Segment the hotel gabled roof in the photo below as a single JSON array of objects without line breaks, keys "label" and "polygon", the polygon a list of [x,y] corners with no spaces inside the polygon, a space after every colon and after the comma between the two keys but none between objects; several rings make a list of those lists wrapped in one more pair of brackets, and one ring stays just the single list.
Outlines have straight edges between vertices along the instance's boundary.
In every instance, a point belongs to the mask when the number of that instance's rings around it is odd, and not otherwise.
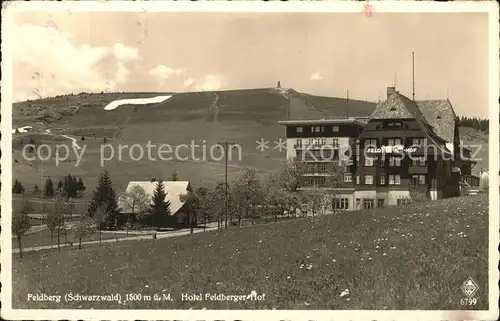
[{"label": "hotel gabled roof", "polygon": [[441,99],[439,100],[429,100],[417,101],[417,104],[427,120],[433,128],[437,135],[446,141],[450,143],[454,142],[455,131],[454,131],[456,115],[450,102],[448,99]]},{"label": "hotel gabled roof", "polygon": [[[389,94],[386,101],[379,103],[376,107],[370,118],[371,119],[415,119],[420,124],[422,129],[434,145],[440,148],[445,152],[449,152],[445,144],[447,142],[453,142],[453,140],[449,141],[437,133],[433,125],[428,120],[417,103],[396,91],[395,90]],[[431,104],[424,103],[428,115],[431,114],[427,106],[431,106]]]}]

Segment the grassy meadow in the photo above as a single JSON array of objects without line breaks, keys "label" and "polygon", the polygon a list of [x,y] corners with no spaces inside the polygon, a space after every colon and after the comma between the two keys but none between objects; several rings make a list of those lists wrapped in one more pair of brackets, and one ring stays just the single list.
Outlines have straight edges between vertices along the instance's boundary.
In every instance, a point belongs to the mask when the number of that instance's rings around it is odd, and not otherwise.
[{"label": "grassy meadow", "polygon": [[[13,308],[65,309],[69,308],[120,309],[325,309],[417,309],[428,310],[488,309],[488,202],[487,193],[473,196],[410,204],[402,206],[341,213],[256,226],[233,228],[165,239],[118,242],[112,244],[86,246],[81,250],[64,248],[61,252],[53,251],[26,252],[22,260],[17,253],[13,255]],[[69,302],[57,303],[27,301],[27,293],[66,294],[70,292],[89,295],[139,293],[147,295],[170,293],[174,301]],[[253,291],[266,296],[263,301],[181,301],[181,293],[200,293],[249,294]],[[460,299],[464,297],[459,287],[470,275],[479,285],[477,306],[460,307]]]}]

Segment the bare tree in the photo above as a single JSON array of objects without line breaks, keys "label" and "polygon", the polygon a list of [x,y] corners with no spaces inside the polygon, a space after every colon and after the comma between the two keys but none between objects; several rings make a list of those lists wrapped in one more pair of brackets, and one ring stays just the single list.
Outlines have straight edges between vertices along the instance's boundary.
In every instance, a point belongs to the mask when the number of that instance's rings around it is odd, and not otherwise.
[{"label": "bare tree", "polygon": [[140,217],[148,211],[151,199],[150,198],[142,187],[138,185],[133,185],[129,192],[126,192],[120,195],[119,199],[120,209],[121,213],[126,213],[127,217],[127,236],[128,234],[128,225],[133,224],[133,220],[137,217]]},{"label": "bare tree", "polygon": [[12,232],[17,238],[20,254],[21,259],[23,255],[22,248],[22,238],[30,228],[30,223],[27,214],[31,209],[31,204],[29,201],[25,200],[23,204],[19,213],[15,214],[12,218]]},{"label": "bare tree", "polygon": [[321,208],[323,197],[324,199],[324,190],[322,190],[316,186],[313,186],[313,187],[307,190],[305,194],[306,200],[307,198],[308,207],[311,211],[313,216],[315,216]]},{"label": "bare tree", "polygon": [[97,230],[98,228],[99,236],[99,245],[101,245],[102,239],[102,230],[104,227],[105,223],[107,220],[109,214],[106,208],[106,206],[99,206],[96,210],[96,211],[93,217]]},{"label": "bare tree", "polygon": [[305,164],[297,158],[289,160],[282,165],[280,169],[279,182],[282,188],[290,192],[294,192],[298,190],[300,186],[300,180],[305,171]]},{"label": "bare tree", "polygon": [[242,211],[244,212],[247,219],[250,215],[253,223],[254,223],[255,214],[255,209],[258,204],[262,202],[263,196],[262,189],[257,172],[252,168],[244,168],[240,175],[235,181],[233,189],[233,196],[235,203],[239,207],[238,216],[238,226],[241,226]]},{"label": "bare tree", "polygon": [[280,173],[276,172],[273,172],[268,175],[264,187],[264,200],[266,215],[266,221],[269,213],[272,213],[274,216],[274,220],[277,221],[278,219],[278,215],[283,213],[283,209],[288,208],[289,202],[290,191],[286,190],[280,183]]},{"label": "bare tree", "polygon": [[51,245],[53,245],[54,235],[55,234],[57,242],[58,249],[60,250],[60,238],[61,234],[65,232],[65,214],[67,210],[62,196],[55,201],[53,211],[49,211],[49,213],[44,216],[44,222],[47,226],[50,231],[51,235]]},{"label": "bare tree", "polygon": [[185,209],[188,215],[188,221],[190,230],[190,234],[193,234],[193,232],[195,221],[199,207],[199,202],[198,198],[196,194],[188,191],[188,192],[180,195],[180,201],[184,203]]},{"label": "bare tree", "polygon": [[198,208],[201,216],[203,220],[203,226],[205,232],[206,230],[206,224],[208,220],[209,216],[209,207],[208,192],[206,188],[202,187],[200,187],[195,192],[198,199]]},{"label": "bare tree", "polygon": [[[218,225],[218,229],[222,229],[222,221],[223,215],[222,215],[225,211],[225,182],[218,182],[215,188],[207,193],[207,208],[209,215],[212,219],[217,219]],[[228,197],[232,194],[228,193]],[[228,201],[228,206],[230,204]]]},{"label": "bare tree", "polygon": [[92,219],[87,215],[82,215],[77,223],[74,228],[74,233],[78,240],[78,249],[81,249],[82,241],[87,237],[93,234],[96,226]]},{"label": "bare tree", "polygon": [[329,194],[325,195],[323,202],[323,212],[326,212],[326,208],[328,207],[328,202],[331,206],[332,212],[336,212],[336,196],[335,189],[341,187],[342,182],[344,182],[344,177],[347,172],[347,168],[338,162],[334,162],[327,165],[327,171],[328,175],[326,181],[326,185],[329,189]]}]

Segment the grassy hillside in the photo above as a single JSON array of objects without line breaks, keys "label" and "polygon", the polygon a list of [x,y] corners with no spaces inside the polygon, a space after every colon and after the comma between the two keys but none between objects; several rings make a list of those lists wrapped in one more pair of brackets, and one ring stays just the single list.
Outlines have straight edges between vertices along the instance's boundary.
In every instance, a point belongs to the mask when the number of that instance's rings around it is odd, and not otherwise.
[{"label": "grassy hillside", "polygon": [[[44,177],[50,176],[57,181],[69,172],[82,178],[86,186],[92,189],[103,168],[101,164],[101,146],[104,137],[114,146],[115,154],[113,159],[103,164],[108,169],[118,191],[122,191],[130,180],[148,180],[153,177],[167,179],[175,169],[180,175],[180,179],[190,180],[195,188],[201,185],[210,187],[224,178],[224,162],[218,160],[218,154],[202,159],[203,149],[207,151],[216,143],[227,141],[236,143],[241,147],[242,157],[238,158],[236,154],[228,161],[229,181],[244,167],[254,167],[263,175],[280,164],[285,158],[285,151],[278,151],[274,142],[285,136],[285,129],[276,122],[287,119],[289,111],[292,118],[323,118],[346,115],[369,116],[376,104],[357,100],[314,96],[290,90],[290,95],[272,88],[208,92],[181,93],[164,102],[142,106],[121,106],[114,110],[107,111],[103,108],[111,101],[130,98],[151,97],[170,93],[111,93],[70,95],[13,104],[13,124],[17,127],[36,124],[36,128],[49,128],[54,135],[42,137],[38,134],[14,134],[14,177],[22,181],[27,191],[31,191],[34,185],[42,182],[42,167]],[[77,157],[72,151],[67,160],[56,166],[54,158],[44,162],[24,160],[21,154],[20,138],[25,142],[31,136],[50,145],[54,154],[57,144],[65,144],[71,148],[71,141],[67,138],[61,138],[61,134],[79,139],[86,138],[78,144],[86,146],[82,162],[77,166]],[[186,147],[179,152],[180,158],[167,161],[147,159],[147,142],[154,144],[169,144],[173,148],[182,144],[199,144],[192,157]],[[130,155],[130,147],[135,144],[141,146],[146,153],[141,161],[132,160],[139,154]],[[267,150],[257,151],[257,142],[260,138],[269,141]],[[467,138],[474,142],[488,138],[482,133],[475,137],[466,129]],[[481,152],[486,163],[477,164],[476,169],[487,166],[487,143]],[[119,158],[118,145],[126,146]],[[45,122],[34,119],[41,113]],[[188,155],[189,160],[181,160]]]},{"label": "grassy hillside", "polygon": [[[111,93],[70,95],[13,104],[13,125],[17,127],[36,124],[36,128],[50,128],[51,133],[68,135],[79,139],[84,135],[86,148],[82,163],[76,168],[76,157],[72,152],[68,160],[56,167],[53,158],[42,165],[40,161],[25,161],[20,153],[21,147],[19,140],[24,136],[25,143],[31,134],[14,134],[14,177],[20,179],[28,190],[32,190],[34,184],[40,184],[42,174],[56,179],[69,173],[81,176],[87,186],[93,186],[98,175],[103,169],[100,165],[100,146],[105,136],[113,146],[140,144],[146,151],[146,144],[168,144],[174,147],[180,144],[196,144],[201,146],[195,151],[196,158],[201,159],[203,144],[208,149],[218,142],[229,141],[241,145],[242,155],[240,159],[235,155],[229,162],[229,180],[244,166],[253,167],[263,174],[274,168],[285,159],[285,152],[274,149],[274,141],[284,137],[284,128],[276,123],[287,118],[289,110],[293,118],[323,118],[335,115],[342,115],[345,106],[341,99],[331,99],[330,104],[327,97],[317,97],[292,91],[291,100],[285,95],[272,88],[261,89],[208,92],[181,93],[162,103],[139,106],[122,106],[108,112],[103,108],[111,101],[130,98],[151,97],[169,93]],[[195,186],[204,185],[211,186],[224,178],[224,163],[216,159],[218,155],[203,161],[192,160],[151,161],[147,159],[132,161],[128,149],[124,149],[121,160],[115,159],[104,164],[109,171],[119,190],[124,188],[129,180],[146,180],[156,176],[167,179],[174,170],[180,173],[180,179],[191,180]],[[256,140],[269,140],[268,149],[263,152],[256,150]],[[57,136],[52,136],[49,143],[55,152],[56,145],[61,143]],[[365,102],[364,114],[369,115],[375,105]],[[45,117],[43,122],[37,118],[40,113]],[[190,151],[184,150],[181,157],[187,156]],[[71,147],[69,139],[64,138],[67,144]]]},{"label": "grassy hillside", "polygon": [[[77,308],[138,309],[142,308],[285,309],[428,309],[439,310],[486,309],[488,305],[488,202],[486,193],[472,197],[456,198],[409,205],[287,221],[279,223],[183,236],[167,239],[132,241],[100,246],[87,246],[82,250],[64,249],[59,253],[55,251],[26,252],[22,260],[17,253],[13,257],[13,308]],[[96,294],[122,294],[122,302],[27,302],[27,293],[65,294],[69,292],[89,295]],[[253,291],[265,295],[265,300],[239,302],[219,301],[181,302],[181,293],[220,293],[236,295],[248,295]],[[470,276],[478,283],[477,305],[473,307],[460,307],[460,300],[463,296],[459,287]],[[170,293],[174,301],[146,301],[124,302],[126,292],[147,295]],[[347,289],[350,294],[343,296],[339,295]]]}]

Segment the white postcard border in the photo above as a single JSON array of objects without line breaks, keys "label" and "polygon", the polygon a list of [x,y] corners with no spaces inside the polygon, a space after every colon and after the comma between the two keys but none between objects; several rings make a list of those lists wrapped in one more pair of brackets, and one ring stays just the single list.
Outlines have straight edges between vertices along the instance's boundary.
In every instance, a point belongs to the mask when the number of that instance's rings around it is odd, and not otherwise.
[{"label": "white postcard border", "polygon": [[2,51],[1,118],[1,147],[2,153],[1,164],[4,169],[0,175],[4,187],[1,191],[1,203],[4,213],[12,213],[12,192],[10,187],[12,180],[12,82],[11,77],[12,73],[10,43],[14,41],[5,27],[9,25],[10,13],[24,11],[68,12],[83,11],[138,11],[159,12],[164,11],[187,12],[344,12],[358,12],[362,15],[365,3],[372,6],[374,15],[379,13],[416,12],[424,13],[439,12],[489,12],[490,51],[489,56],[489,98],[490,132],[489,181],[489,311],[390,311],[348,310],[333,311],[327,310],[30,310],[12,309],[12,261],[11,215],[1,215],[1,225],[4,227],[1,234],[1,247],[2,317],[6,319],[74,319],[102,320],[127,319],[163,319],[167,318],[184,319],[249,319],[262,320],[266,319],[343,320],[472,320],[496,319],[499,311],[497,304],[499,295],[497,280],[500,276],[497,267],[499,256],[497,248],[499,241],[499,176],[494,174],[499,173],[499,145],[492,142],[499,142],[499,106],[498,101],[500,88],[499,49],[499,10],[498,3],[493,1],[475,2],[396,2],[392,1],[358,2],[311,2],[213,1],[209,2],[131,1],[67,1],[62,2],[44,1],[2,3]]}]

